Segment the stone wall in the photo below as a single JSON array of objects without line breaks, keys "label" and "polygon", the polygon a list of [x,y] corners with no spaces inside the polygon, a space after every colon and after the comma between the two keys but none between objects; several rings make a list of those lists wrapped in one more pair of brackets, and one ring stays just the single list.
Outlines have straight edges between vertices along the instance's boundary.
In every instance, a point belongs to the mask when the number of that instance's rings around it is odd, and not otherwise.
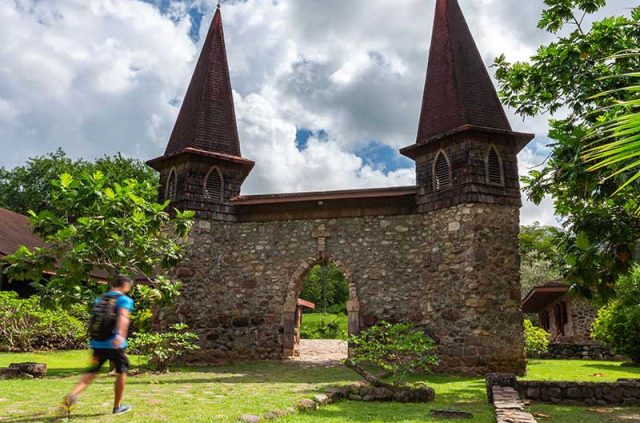
[{"label": "stone wall", "polygon": [[518,381],[518,391],[523,398],[539,402],[546,402],[554,404],[600,406],[611,405],[640,406],[640,379],[621,379],[616,382],[607,383],[585,382],[563,382],[541,381]]},{"label": "stone wall", "polygon": [[498,371],[522,374],[525,370],[524,343],[520,303],[518,233],[519,229],[519,208],[511,206],[467,204],[421,214],[389,216],[241,223],[201,220],[197,222],[189,240],[187,260],[176,274],[184,281],[183,291],[172,312],[166,311],[158,316],[161,325],[179,320],[187,323],[200,337],[201,350],[189,357],[192,361],[209,362],[278,359],[292,354],[295,304],[307,272],[318,262],[320,250],[345,274],[351,285],[350,320],[364,329],[382,320],[414,322],[437,340],[442,363],[440,370],[471,374]]},{"label": "stone wall", "polygon": [[580,359],[589,360],[612,361],[624,361],[625,357],[615,354],[609,349],[598,343],[596,344],[583,345],[569,344],[550,344],[548,352],[539,356],[539,358],[550,359]]},{"label": "stone wall", "polygon": [[581,297],[572,297],[570,300],[570,316],[573,334],[573,342],[587,344],[596,344],[598,343],[591,338],[591,328],[597,317],[598,309],[594,307],[585,299]]}]

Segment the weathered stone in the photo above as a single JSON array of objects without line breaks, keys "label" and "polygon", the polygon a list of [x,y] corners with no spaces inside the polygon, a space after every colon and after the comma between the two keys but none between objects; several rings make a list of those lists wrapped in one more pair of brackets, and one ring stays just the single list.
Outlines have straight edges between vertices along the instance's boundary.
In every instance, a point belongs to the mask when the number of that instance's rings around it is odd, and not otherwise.
[{"label": "weathered stone", "polygon": [[9,366],[10,369],[18,370],[19,372],[24,374],[28,374],[36,378],[42,378],[46,375],[47,371],[47,365],[40,363],[11,363]]},{"label": "weathered stone", "polygon": [[473,415],[472,413],[456,410],[434,410],[430,410],[430,415],[435,418],[450,419],[472,419]]},{"label": "weathered stone", "polygon": [[376,400],[381,401],[387,401],[393,399],[394,395],[393,391],[389,389],[382,387],[375,389],[374,396]]},{"label": "weathered stone", "polygon": [[301,412],[313,411],[317,409],[317,407],[316,402],[310,399],[302,399],[295,404],[295,407]]},{"label": "weathered stone", "polygon": [[313,400],[318,404],[324,406],[328,404],[329,402],[329,398],[327,395],[321,394],[316,394],[315,396],[314,394]]},{"label": "weathered stone", "polygon": [[244,423],[258,423],[262,422],[262,418],[259,416],[244,414],[245,415],[241,415],[238,419],[239,422]]}]

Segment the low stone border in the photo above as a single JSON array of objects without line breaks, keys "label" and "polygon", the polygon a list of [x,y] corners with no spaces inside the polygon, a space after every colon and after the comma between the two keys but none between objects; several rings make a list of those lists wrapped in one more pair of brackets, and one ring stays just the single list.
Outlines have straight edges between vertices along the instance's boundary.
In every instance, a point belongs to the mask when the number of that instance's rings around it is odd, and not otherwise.
[{"label": "low stone border", "polygon": [[521,401],[517,392],[514,388],[510,387],[492,386],[492,395],[494,402],[497,423],[537,423],[534,417],[526,410],[523,402]]},{"label": "low stone border", "polygon": [[[313,399],[304,398],[285,410],[275,410],[268,412],[261,416],[245,414],[238,417],[238,421],[242,423],[259,423],[293,414],[314,411],[318,408],[339,401],[348,399],[354,401],[395,401],[407,403],[410,402],[428,402],[433,401],[435,397],[435,393],[433,389],[428,387],[421,387],[403,390],[394,393],[387,389],[383,388],[370,388],[366,382],[357,382],[341,387],[331,388],[324,391],[324,393],[314,395]],[[366,394],[363,396],[357,394]]]},{"label": "low stone border", "polygon": [[27,378],[44,378],[48,370],[46,364],[36,363],[12,363],[6,368],[0,368],[0,380]]},{"label": "low stone border", "polygon": [[551,359],[579,359],[605,361],[625,361],[626,357],[614,354],[610,349],[600,345],[589,344],[585,345],[565,344],[550,344],[547,353],[537,355],[532,358]]},{"label": "low stone border", "polygon": [[518,391],[523,398],[535,401],[556,404],[598,406],[612,405],[633,406],[640,406],[640,379],[620,379],[616,382],[566,382],[544,381],[518,381]]}]

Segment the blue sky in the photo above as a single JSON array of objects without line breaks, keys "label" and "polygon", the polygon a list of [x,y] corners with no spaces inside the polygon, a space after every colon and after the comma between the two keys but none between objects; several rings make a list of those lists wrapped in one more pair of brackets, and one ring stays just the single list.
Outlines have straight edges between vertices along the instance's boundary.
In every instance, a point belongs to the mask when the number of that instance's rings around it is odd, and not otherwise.
[{"label": "blue sky", "polygon": [[[223,2],[223,19],[243,155],[258,163],[242,189],[246,194],[412,185],[416,180],[412,162],[398,154],[398,149],[415,142],[431,33],[435,0],[403,0],[390,6],[388,0],[244,0]],[[0,130],[0,166],[11,167],[24,163],[30,157],[62,148],[72,156],[90,159],[119,152],[145,161],[163,153],[217,2],[213,0],[17,0],[0,2]],[[542,0],[459,0],[487,66],[503,52],[509,60],[526,60],[540,44],[552,41],[554,36],[535,28],[543,6]],[[536,133],[537,138],[519,157],[522,174],[544,161],[548,116],[523,120],[508,110],[514,130]],[[525,200],[522,222],[556,223],[550,201],[538,207]],[[596,16],[627,13],[628,1],[610,0],[606,9]]]}]

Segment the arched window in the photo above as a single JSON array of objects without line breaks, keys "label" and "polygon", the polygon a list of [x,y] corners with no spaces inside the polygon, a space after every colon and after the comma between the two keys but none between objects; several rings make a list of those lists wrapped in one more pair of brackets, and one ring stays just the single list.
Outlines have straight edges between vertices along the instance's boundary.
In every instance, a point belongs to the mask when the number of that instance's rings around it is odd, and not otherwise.
[{"label": "arched window", "polygon": [[175,200],[177,192],[177,175],[175,168],[171,170],[167,180],[166,190],[166,194],[165,199],[168,200]]},{"label": "arched window", "polygon": [[503,175],[501,161],[498,153],[495,146],[491,146],[488,153],[487,162],[487,179],[488,183],[503,185]]},{"label": "arched window", "polygon": [[451,173],[450,164],[448,159],[444,151],[440,151],[437,155],[434,167],[434,189],[437,191],[446,189],[450,187],[451,183]]},{"label": "arched window", "polygon": [[223,181],[222,176],[217,168],[213,168],[209,173],[205,181],[204,195],[205,199],[218,201],[222,201],[223,187]]}]

